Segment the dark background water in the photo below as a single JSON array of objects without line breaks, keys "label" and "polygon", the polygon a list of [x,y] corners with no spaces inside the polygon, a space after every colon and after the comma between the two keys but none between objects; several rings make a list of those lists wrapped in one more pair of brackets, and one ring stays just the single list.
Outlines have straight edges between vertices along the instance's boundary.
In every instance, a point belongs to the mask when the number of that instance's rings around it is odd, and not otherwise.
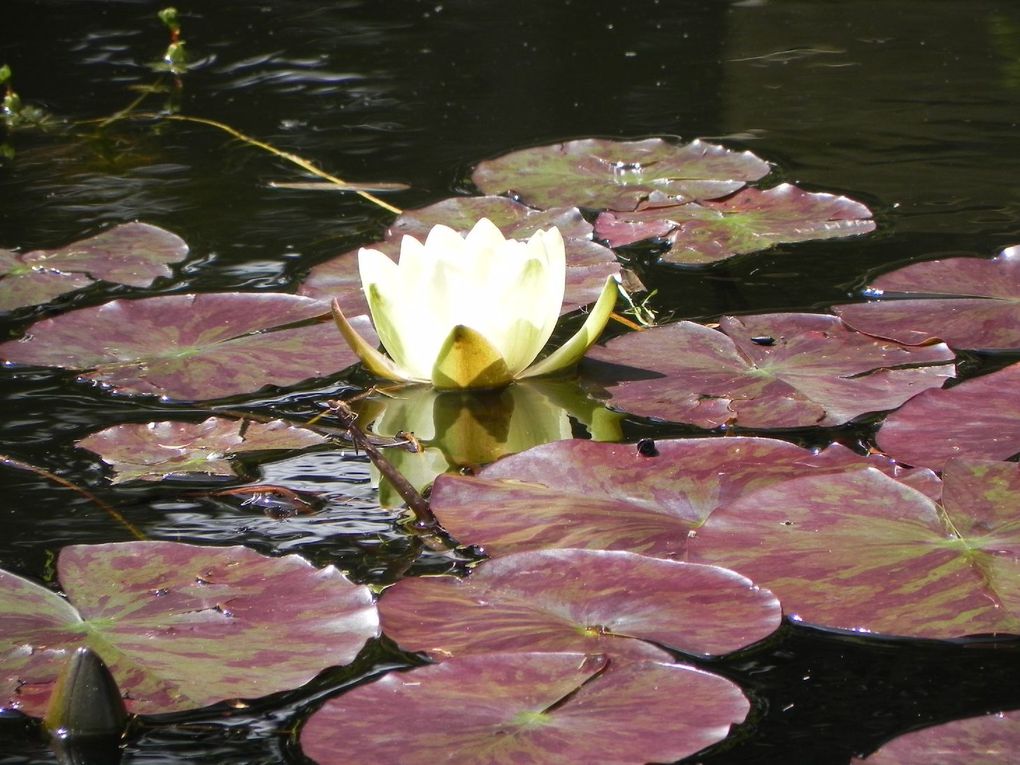
[{"label": "dark background water", "polygon": [[[468,190],[471,165],[516,148],[574,138],[704,137],[754,152],[777,165],[770,180],[852,195],[874,208],[880,229],[864,238],[781,247],[706,269],[649,269],[657,309],[679,318],[713,319],[726,312],[821,309],[852,296],[874,274],[908,262],[952,254],[989,256],[1020,238],[1020,8],[1013,2],[935,0],[551,2],[356,0],[337,2],[178,2],[194,67],[184,78],[177,106],[183,113],[215,119],[309,159],[350,181],[402,181],[412,188],[389,199],[410,209]],[[101,131],[80,121],[109,116],[136,97],[131,87],[148,83],[168,37],[154,15],[164,2],[3,0],[0,10],[0,62],[10,63],[21,97],[68,122],[60,135],[22,131],[11,138],[17,157],[0,167],[0,248],[55,247],[137,218],[172,229],[192,245],[192,255],[173,277],[146,291],[100,286],[0,320],[2,338],[17,336],[32,318],[128,294],[293,288],[312,265],[379,236],[392,216],[354,196],[269,189],[268,181],[300,179],[292,167],[199,124],[124,121]],[[775,644],[721,667],[757,698],[756,718],[704,763],[840,763],[913,726],[989,710],[1020,707],[1018,646],[952,646],[854,639],[790,628]],[[67,372],[0,370],[0,450],[96,490],[154,537],[221,543],[246,542],[263,551],[298,551],[371,580],[410,554],[389,513],[375,507],[362,459],[338,453],[306,457],[273,468],[349,498],[319,518],[280,523],[168,489],[106,489],[96,458],[73,447],[74,440],[111,423],[199,414],[185,407],[119,400],[75,382]],[[0,567],[44,580],[51,577],[51,556],[65,543],[125,539],[125,533],[88,501],[30,473],[0,467]],[[248,763],[299,759],[282,731],[303,697],[251,717],[156,729],[129,746],[126,762]],[[14,723],[0,726],[0,763],[52,762],[52,756]],[[971,356],[960,369],[967,376],[1013,359]],[[361,667],[397,659],[382,646]],[[141,109],[159,111],[169,96],[151,97]],[[335,672],[322,687],[355,677]]]}]

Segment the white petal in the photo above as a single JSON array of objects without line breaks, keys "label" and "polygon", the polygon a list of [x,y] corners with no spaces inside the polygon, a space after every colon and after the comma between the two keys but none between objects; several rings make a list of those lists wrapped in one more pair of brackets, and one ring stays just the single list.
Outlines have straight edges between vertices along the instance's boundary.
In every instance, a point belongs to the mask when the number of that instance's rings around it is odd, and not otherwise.
[{"label": "white petal", "polygon": [[528,252],[545,259],[546,267],[540,290],[533,297],[534,312],[530,317],[542,330],[542,346],[547,342],[553,331],[561,313],[565,289],[566,269],[564,242],[558,229],[551,228],[537,233],[528,240]]},{"label": "white petal", "polygon": [[384,290],[388,286],[392,287],[400,277],[400,270],[397,264],[390,258],[379,250],[367,248],[361,248],[358,253],[359,271],[363,286],[370,284],[383,285]]}]

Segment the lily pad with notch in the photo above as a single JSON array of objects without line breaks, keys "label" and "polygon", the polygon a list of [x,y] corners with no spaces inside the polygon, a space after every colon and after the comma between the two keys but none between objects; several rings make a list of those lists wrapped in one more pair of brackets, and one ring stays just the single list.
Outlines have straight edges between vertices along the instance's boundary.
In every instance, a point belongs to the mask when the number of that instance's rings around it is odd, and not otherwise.
[{"label": "lily pad with notch", "polygon": [[770,165],[749,151],[740,152],[699,140],[679,145],[656,138],[637,141],[617,141],[601,139],[584,139],[516,151],[478,164],[470,179],[485,194],[513,194],[529,205],[540,208],[576,206],[584,208],[632,211],[644,200],[663,203],[713,199],[723,197],[768,174]]},{"label": "lily pad with notch", "polygon": [[920,344],[940,339],[953,348],[991,351],[1020,349],[1020,244],[1005,249],[994,258],[950,258],[913,264],[879,277],[868,288],[869,296],[897,298],[833,306],[832,310],[854,329],[903,343]]},{"label": "lily pad with notch", "polygon": [[169,476],[208,475],[235,477],[236,473],[229,457],[238,453],[274,450],[295,450],[327,443],[326,438],[310,430],[294,426],[281,420],[266,422],[210,417],[198,423],[168,421],[120,424],[92,434],[76,442],[77,446],[98,454],[104,463],[111,466],[113,484],[134,480],[159,481]]},{"label": "lily pad with notch", "polygon": [[[423,242],[434,225],[442,224],[465,234],[483,217],[492,221],[507,238],[526,240],[537,231],[555,226],[563,236],[566,256],[566,285],[562,313],[568,313],[596,301],[601,293],[607,276],[621,274],[620,264],[611,250],[592,241],[592,226],[586,222],[576,207],[537,211],[505,197],[484,196],[449,198],[424,208],[403,213],[390,226],[383,241],[366,245],[384,253],[394,260],[398,259],[402,237],[407,234]],[[356,249],[313,267],[299,289],[299,294],[319,299],[337,298],[345,315],[364,314],[369,310],[361,286]]]},{"label": "lily pad with notch", "polygon": [[[305,755],[322,765],[354,761],[430,765],[439,762],[461,765],[502,762],[552,763],[600,763],[620,765],[675,761],[725,739],[731,726],[744,721],[750,705],[737,686],[724,678],[683,665],[650,661],[621,663],[605,656],[576,653],[496,653],[462,657],[405,672],[393,672],[326,702],[304,725],[299,739]],[[401,720],[400,735],[393,735],[393,720]]]},{"label": "lily pad with notch", "polygon": [[867,413],[894,409],[925,389],[939,387],[954,375],[953,353],[943,344],[918,347],[882,340],[849,329],[835,316],[802,313],[783,313],[721,318],[718,330],[685,321],[615,338],[603,346],[591,347],[581,367],[582,383],[615,408],[642,416],[692,424],[706,429],[725,425],[765,429],[841,425]]},{"label": "lily pad with notch", "polygon": [[885,419],[876,437],[878,447],[903,463],[940,470],[952,457],[964,456],[988,459],[1009,459],[1020,452],[1020,362],[995,372],[967,380],[951,388],[925,391]]},{"label": "lily pad with notch", "polygon": [[648,651],[656,645],[705,657],[724,655],[764,639],[779,627],[782,617],[779,601],[767,590],[760,589],[742,575],[721,568],[655,558],[624,551],[557,549],[511,554],[483,562],[465,578],[404,579],[386,591],[380,605],[383,631],[407,650],[423,650],[436,660],[459,655],[509,651],[580,651],[618,656],[659,656],[660,660],[671,661],[670,654]]},{"label": "lily pad with notch", "polygon": [[0,705],[41,717],[55,681],[68,655],[81,645],[90,646],[110,668],[131,713],[156,714],[189,710],[232,699],[249,699],[299,687],[328,667],[350,664],[367,641],[379,635],[378,616],[370,588],[352,583],[331,565],[320,570],[296,555],[270,558],[243,547],[208,547],[169,542],[131,542],[64,547],[58,559],[57,572],[66,599],[34,582],[0,570]]},{"label": "lily pad with notch", "polygon": [[47,302],[61,295],[90,285],[100,280],[139,287],[150,286],[157,278],[171,276],[171,271],[167,264],[183,260],[189,251],[185,242],[175,234],[150,224],[134,222],[116,226],[95,236],[53,250],[36,250],[19,255],[0,249],[0,311],[7,311]]},{"label": "lily pad with notch", "polygon": [[[121,300],[56,316],[33,324],[22,339],[0,344],[0,359],[9,364],[47,366],[81,370],[79,379],[107,386],[115,393],[156,395],[173,400],[209,400],[255,392],[270,386],[288,387],[309,379],[333,375],[358,361],[329,319],[327,305],[309,298],[277,293],[211,293],[161,296],[137,300]],[[377,338],[366,315],[351,320],[370,343]]]},{"label": "lily pad with notch", "polygon": [[936,482],[930,471],[904,472],[877,457],[862,458],[833,447],[815,456],[790,444],[739,438],[656,442],[654,455],[643,454],[634,446],[584,442],[552,444],[510,457],[482,470],[477,477],[441,476],[432,493],[433,508],[441,524],[462,543],[480,544],[492,555],[553,548],[615,549],[726,567],[773,591],[791,618],[823,628],[941,640],[979,634],[1020,634],[1020,533],[1015,522],[1015,508],[1020,499],[1020,464],[974,460],[949,463],[937,502],[933,497]]},{"label": "lily pad with notch", "polygon": [[808,192],[790,184],[784,184],[765,190],[751,188],[743,189],[724,199],[666,206],[644,203],[632,212],[602,212],[595,221],[595,236],[615,248],[654,238],[664,242],[669,246],[660,256],[663,261],[683,265],[702,265],[717,262],[734,256],[763,250],[778,244],[860,235],[876,229],[869,208],[844,196]]}]

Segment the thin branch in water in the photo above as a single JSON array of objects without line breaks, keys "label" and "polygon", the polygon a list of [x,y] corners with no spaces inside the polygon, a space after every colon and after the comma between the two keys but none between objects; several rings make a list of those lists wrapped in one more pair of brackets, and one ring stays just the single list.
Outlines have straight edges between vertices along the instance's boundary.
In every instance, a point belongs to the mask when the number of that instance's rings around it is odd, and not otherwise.
[{"label": "thin branch in water", "polygon": [[438,527],[438,522],[431,510],[429,503],[389,461],[356,424],[357,415],[344,400],[330,400],[326,402],[329,412],[340,420],[341,425],[356,448],[365,452],[378,470],[391,484],[415,515],[415,527],[422,530],[430,530]]},{"label": "thin branch in water", "polygon": [[94,503],[130,532],[137,540],[146,541],[147,537],[133,524],[124,517],[121,513],[89,491],[43,468],[22,461],[5,454],[0,454],[0,464],[6,464],[13,467],[32,472],[79,494]]},{"label": "thin branch in water", "polygon": [[[267,151],[272,154],[295,164],[306,171],[342,187],[351,186],[346,181],[327,172],[301,157],[292,153],[283,151],[269,144],[247,135],[223,123],[211,119],[177,114],[148,115],[163,119],[190,122],[215,127],[248,144]],[[394,214],[401,214],[402,210],[365,191],[357,190],[356,193],[363,198]]]}]

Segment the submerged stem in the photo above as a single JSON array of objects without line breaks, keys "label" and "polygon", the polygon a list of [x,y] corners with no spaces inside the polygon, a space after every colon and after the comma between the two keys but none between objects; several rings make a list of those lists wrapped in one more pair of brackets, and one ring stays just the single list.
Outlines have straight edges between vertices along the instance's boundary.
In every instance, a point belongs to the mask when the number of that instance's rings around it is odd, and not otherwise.
[{"label": "submerged stem", "polygon": [[129,521],[118,511],[110,505],[86,489],[43,468],[19,460],[8,455],[0,454],[0,463],[32,472],[69,489],[78,493],[101,508],[116,521],[126,528],[137,540],[146,541],[147,537],[133,524]]}]

